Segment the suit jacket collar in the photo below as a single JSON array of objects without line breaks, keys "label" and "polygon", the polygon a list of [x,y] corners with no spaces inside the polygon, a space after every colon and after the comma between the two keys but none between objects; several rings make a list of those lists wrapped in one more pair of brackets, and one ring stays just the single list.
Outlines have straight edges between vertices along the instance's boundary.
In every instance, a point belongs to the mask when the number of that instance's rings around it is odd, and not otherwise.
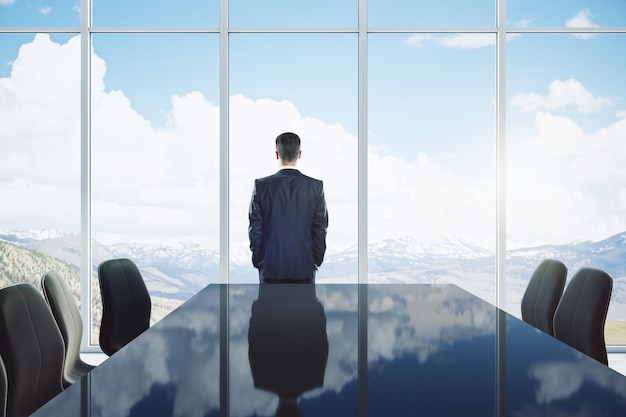
[{"label": "suit jacket collar", "polygon": [[302,173],[297,168],[283,167],[277,172],[280,174],[293,175],[297,175]]}]

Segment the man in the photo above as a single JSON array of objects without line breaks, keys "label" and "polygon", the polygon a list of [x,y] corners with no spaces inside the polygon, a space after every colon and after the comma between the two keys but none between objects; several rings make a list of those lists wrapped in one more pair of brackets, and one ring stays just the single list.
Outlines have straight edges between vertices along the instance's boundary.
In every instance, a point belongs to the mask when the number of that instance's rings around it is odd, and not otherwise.
[{"label": "man", "polygon": [[276,157],[279,161],[281,168],[276,174],[255,180],[249,211],[249,236],[253,266],[259,270],[260,282],[314,282],[316,271],[323,262],[326,246],[326,238],[328,223],[328,216],[322,181],[303,175],[296,167],[297,161],[301,158],[300,139],[295,133],[287,132],[279,135],[276,139]]}]

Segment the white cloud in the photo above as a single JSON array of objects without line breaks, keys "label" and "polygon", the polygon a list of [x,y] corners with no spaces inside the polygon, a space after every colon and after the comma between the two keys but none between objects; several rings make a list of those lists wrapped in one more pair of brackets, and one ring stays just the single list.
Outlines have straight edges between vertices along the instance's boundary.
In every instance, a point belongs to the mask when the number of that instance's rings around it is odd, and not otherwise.
[{"label": "white cloud", "polygon": [[[215,248],[218,241],[220,188],[219,107],[197,91],[172,96],[167,127],[158,129],[136,111],[124,91],[108,91],[105,87],[106,63],[95,54],[92,58],[92,165],[93,181],[92,185],[94,232],[107,241],[175,237],[199,240]],[[9,77],[0,79],[0,195],[11,204],[0,205],[4,228],[56,227],[78,229],[80,222],[80,44],[78,36],[63,44],[53,43],[47,35],[36,35],[33,41],[21,47]],[[254,178],[274,173],[278,167],[274,155],[274,137],[287,129],[299,133],[303,140],[303,157],[299,165],[304,173],[324,180],[330,213],[329,248],[342,249],[357,242],[358,158],[358,139],[340,126],[302,115],[291,101],[266,98],[255,100],[236,94],[230,102],[230,231],[234,243],[247,241],[247,211]],[[456,168],[427,154],[393,156],[382,148],[372,147],[368,151],[368,236],[372,241],[393,236],[452,231],[456,235],[480,238],[493,232],[495,213],[495,183],[457,174]],[[589,112],[609,102],[593,95],[573,80],[557,83],[546,97],[528,95],[517,97],[517,105],[524,110],[536,109],[535,133],[528,140],[529,151],[536,155],[554,155],[571,158],[570,163],[586,167],[570,178],[582,184],[625,184],[626,151],[621,144],[626,134],[626,118],[591,133],[585,133],[575,122],[544,110],[570,105]],[[545,211],[528,209],[529,215],[513,216],[523,227],[518,228],[522,237],[541,236],[548,220],[555,222],[548,240],[567,239],[576,233],[577,224],[594,233],[614,231],[622,222],[608,223],[626,210],[616,199],[610,206],[578,189],[545,189],[556,205],[573,211],[568,215],[547,216]],[[511,194],[513,202],[528,196]],[[384,144],[384,132],[375,132]]]},{"label": "white cloud", "polygon": [[536,93],[524,93],[514,96],[511,101],[512,105],[519,108],[524,111],[548,110],[552,110],[570,107],[575,107],[578,112],[585,113],[598,112],[602,106],[611,104],[611,101],[607,98],[595,96],[582,85],[578,80],[571,79],[565,80],[554,80],[549,85],[549,92],[547,96],[542,96]]},{"label": "white cloud", "polygon": [[15,1],[16,0],[0,0],[0,5],[3,6],[8,6],[12,5]]},{"label": "white cloud", "polygon": [[405,44],[410,47],[417,48],[423,47],[432,42],[436,43],[443,47],[449,48],[472,49],[477,49],[495,45],[495,35],[491,34],[477,34],[467,33],[448,36],[435,37],[431,35],[419,34],[412,35],[412,36],[405,40]]},{"label": "white cloud", "polygon": [[[589,28],[600,27],[591,21],[591,17],[592,15],[589,9],[582,9],[578,14],[571,18],[566,21],[566,27],[573,28]],[[579,39],[583,40],[592,38],[597,35],[590,33],[584,33],[580,34],[575,34],[574,36]]]},{"label": "white cloud", "polygon": [[467,49],[477,49],[495,45],[496,37],[492,34],[458,34],[456,35],[443,37],[438,39],[440,45],[445,47]]},{"label": "white cloud", "polygon": [[49,6],[47,7],[41,8],[37,11],[41,14],[45,16],[49,15],[53,10],[53,7]]},{"label": "white cloud", "polygon": [[405,40],[405,44],[408,46],[417,48],[425,45],[433,39],[433,35],[416,34],[409,37],[409,38]]},{"label": "white cloud", "polygon": [[[582,239],[598,240],[619,232],[626,230],[626,203],[622,191],[626,182],[626,172],[622,169],[626,164],[626,113],[603,128],[588,132],[573,118],[556,115],[548,111],[538,111],[535,115],[533,133],[524,139],[511,139],[524,142],[522,148],[508,156],[507,206],[508,232],[514,239],[521,239],[520,245],[538,244],[543,242],[566,243]],[[532,237],[530,241],[524,241],[523,236]]]}]

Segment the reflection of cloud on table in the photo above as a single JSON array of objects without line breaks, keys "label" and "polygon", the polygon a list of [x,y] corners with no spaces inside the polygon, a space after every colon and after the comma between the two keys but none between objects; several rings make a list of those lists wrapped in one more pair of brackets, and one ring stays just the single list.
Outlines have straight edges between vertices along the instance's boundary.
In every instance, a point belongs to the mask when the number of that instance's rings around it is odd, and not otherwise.
[{"label": "reflection of cloud on table", "polygon": [[458,340],[467,340],[480,335],[494,333],[496,308],[453,286],[421,286],[410,292],[406,291],[406,286],[400,285],[370,287],[368,298],[370,311],[368,318],[368,359],[369,363],[382,359],[392,359],[407,353],[414,353],[423,364],[432,353],[455,344]]},{"label": "reflection of cloud on table", "polygon": [[[145,337],[140,336],[131,344],[127,345],[121,354],[113,356],[92,372],[93,389],[92,394],[92,409],[94,414],[106,417],[127,417],[134,406],[150,395],[155,386],[163,384],[174,387],[173,416],[205,415],[212,409],[219,408],[219,307],[217,303],[213,309],[202,305],[192,305],[154,326]],[[205,386],[205,395],[201,396],[194,395],[198,386]],[[125,375],[124,381],[118,381],[118,375]],[[97,386],[106,386],[108,390],[98,390]],[[198,310],[202,310],[201,314],[193,314]],[[176,357],[170,354],[177,351]]]},{"label": "reflection of cloud on table", "polygon": [[538,404],[549,404],[557,400],[565,399],[577,393],[584,383],[590,383],[612,391],[621,396],[626,400],[626,380],[622,375],[615,372],[608,372],[606,369],[589,359],[575,362],[553,362],[539,363],[532,366],[529,370],[529,376],[538,382],[538,386],[536,390],[536,399]]},{"label": "reflection of cloud on table", "polygon": [[[325,309],[327,321],[327,332],[329,343],[329,352],[324,383],[323,391],[339,392],[348,384],[357,379],[358,361],[358,352],[355,346],[358,339],[358,316],[357,311],[358,301],[358,285],[332,286],[320,286],[317,291],[318,297]],[[322,390],[306,393],[305,398],[321,394]]]}]

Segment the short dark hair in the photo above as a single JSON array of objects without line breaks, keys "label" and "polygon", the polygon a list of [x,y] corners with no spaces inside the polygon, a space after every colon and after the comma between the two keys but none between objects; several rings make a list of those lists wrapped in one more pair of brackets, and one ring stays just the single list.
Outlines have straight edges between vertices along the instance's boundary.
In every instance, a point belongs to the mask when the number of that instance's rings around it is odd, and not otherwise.
[{"label": "short dark hair", "polygon": [[287,162],[291,162],[296,160],[298,156],[300,149],[301,142],[300,138],[297,134],[290,132],[286,132],[277,136],[276,141],[276,149],[281,159]]}]

